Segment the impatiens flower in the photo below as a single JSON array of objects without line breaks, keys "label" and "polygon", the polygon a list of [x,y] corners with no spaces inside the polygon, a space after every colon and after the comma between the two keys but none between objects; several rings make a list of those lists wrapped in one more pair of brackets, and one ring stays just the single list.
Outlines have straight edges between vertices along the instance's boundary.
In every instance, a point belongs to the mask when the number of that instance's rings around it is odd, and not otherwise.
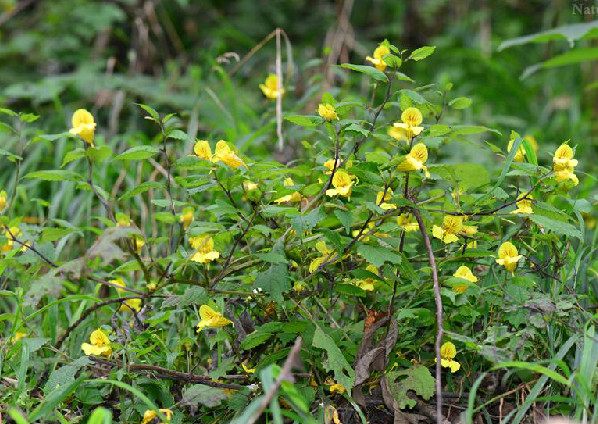
[{"label": "impatiens flower", "polygon": [[283,185],[286,187],[290,187],[295,185],[295,183],[291,177],[286,177],[283,183]]},{"label": "impatiens flower", "polygon": [[79,109],[75,111],[72,117],[72,128],[68,131],[72,134],[77,135],[92,147],[94,146],[94,132],[96,128],[96,123],[94,122],[94,118],[91,113],[84,109]]},{"label": "impatiens flower", "polygon": [[345,388],[342,384],[338,383],[336,383],[330,386],[330,392],[331,394],[335,392],[341,394],[345,393],[346,389]]},{"label": "impatiens flower", "polygon": [[188,208],[183,209],[182,213],[180,217],[180,221],[183,225],[184,229],[187,229],[193,221],[194,219],[194,209],[190,207]]},{"label": "impatiens flower", "polygon": [[404,231],[407,232],[411,232],[416,231],[420,228],[419,227],[418,223],[414,221],[409,213],[401,213],[397,218],[397,223],[400,228]]},{"label": "impatiens flower", "polygon": [[1,212],[6,208],[7,204],[7,196],[6,191],[2,190],[1,192],[0,190],[0,212]]},{"label": "impatiens flower", "polygon": [[408,107],[401,115],[402,123],[394,123],[392,128],[388,130],[388,135],[389,135],[399,141],[408,141],[422,132],[424,128],[420,126],[424,118],[418,108],[412,107]]},{"label": "impatiens flower", "polygon": [[241,365],[245,373],[250,374],[254,374],[256,370],[253,368],[249,368],[244,361]]},{"label": "impatiens flower", "polygon": [[[147,410],[144,412],[143,419],[141,423],[142,424],[148,424],[152,422],[159,415],[153,410]],[[173,412],[169,409],[159,409],[159,411],[165,415],[168,422],[164,423],[165,422],[159,423],[162,424],[168,424],[171,420]]]},{"label": "impatiens flower", "polygon": [[391,199],[393,195],[394,194],[392,189],[388,188],[385,194],[384,190],[377,193],[376,201],[376,205],[385,210],[397,209],[397,206],[393,204],[388,203]]},{"label": "impatiens flower", "polygon": [[[352,231],[352,235],[355,239],[356,238],[360,235],[360,232],[362,234],[361,239],[361,241],[367,242],[369,239],[369,237],[363,235],[368,234],[369,234],[372,229],[376,226],[375,222],[369,222],[362,232],[361,229],[357,229]],[[375,232],[372,234],[376,237],[384,237],[382,238],[390,237],[388,234],[379,232]]]},{"label": "impatiens flower", "polygon": [[[521,143],[513,159],[514,161],[519,162],[523,162],[525,155],[526,155],[525,150],[522,144]],[[510,152],[516,139],[515,138],[511,138],[508,144],[507,151],[508,152]]]},{"label": "impatiens flower", "polygon": [[14,242],[13,237],[15,238],[19,236],[21,233],[20,229],[17,227],[10,227],[10,229],[4,232],[4,236],[7,240],[4,245],[0,245],[0,252],[6,253],[11,251],[14,245]]},{"label": "impatiens flower", "polygon": [[553,169],[555,173],[556,181],[560,182],[568,180],[572,180],[575,186],[580,182],[574,172],[574,168],[578,165],[578,160],[573,159],[574,153],[572,148],[566,144],[562,144],[555,152],[553,159]]},{"label": "impatiens flower", "polygon": [[461,366],[459,362],[455,361],[454,359],[456,355],[456,349],[455,345],[451,342],[445,342],[441,347],[441,365],[446,368],[450,368],[452,374],[459,370]]},{"label": "impatiens flower", "polygon": [[514,272],[516,268],[519,261],[523,256],[518,254],[517,248],[510,242],[506,241],[500,246],[498,251],[499,259],[496,259],[496,263],[500,265],[505,267],[506,270],[510,272]]},{"label": "impatiens flower", "polygon": [[349,174],[343,170],[337,170],[334,175],[332,180],[332,184],[334,188],[326,190],[326,195],[331,197],[339,195],[340,196],[344,196],[350,199],[351,194],[351,190],[354,183],[353,179],[355,178],[354,176]]},{"label": "impatiens flower", "polygon": [[385,45],[381,44],[373,51],[373,57],[367,56],[366,60],[372,63],[378,70],[383,71],[387,68],[387,64],[383,59],[383,57],[391,53],[390,49]]},{"label": "impatiens flower", "polygon": [[14,336],[10,339],[10,342],[13,344],[17,342],[19,340],[27,336],[27,333],[21,332],[16,332]]},{"label": "impatiens flower", "polygon": [[513,210],[510,214],[519,214],[523,213],[528,214],[532,214],[534,213],[532,207],[532,201],[533,199],[531,195],[527,195],[524,199],[524,195],[523,194],[518,197],[518,201],[516,203],[517,209]]},{"label": "impatiens flower", "polygon": [[271,99],[275,99],[283,95],[285,91],[282,87],[278,88],[278,77],[274,74],[269,74],[266,79],[264,84],[260,84],[259,86],[265,96]]},{"label": "impatiens flower", "polygon": [[118,294],[122,294],[126,291],[124,289],[126,286],[126,284],[122,278],[115,278],[117,279],[110,280],[109,283],[110,283],[114,286],[119,286],[115,288]]},{"label": "impatiens flower", "polygon": [[110,356],[112,353],[112,349],[110,345],[110,341],[106,333],[99,328],[91,333],[90,338],[91,344],[87,343],[83,343],[81,347],[85,354],[85,355],[106,356]]},{"label": "impatiens flower", "polygon": [[198,251],[191,257],[191,261],[202,263],[207,263],[217,259],[220,257],[220,253],[214,250],[214,243],[212,238],[209,234],[205,234],[194,237],[189,238],[189,241],[192,247]]},{"label": "impatiens flower", "polygon": [[243,184],[243,186],[246,191],[250,191],[254,190],[258,188],[258,184],[254,183],[250,181],[244,181]]},{"label": "impatiens flower", "polygon": [[324,241],[320,241],[316,243],[316,250],[323,255],[317,258],[312,260],[309,266],[309,272],[312,273],[316,271],[322,264],[330,259],[334,254],[334,249],[328,247]]},{"label": "impatiens flower", "polygon": [[[335,161],[334,159],[330,159],[323,163],[323,166],[328,169],[328,171],[326,171],[323,173],[328,175],[331,174],[334,168]],[[336,163],[336,167],[337,169],[339,168],[341,163],[340,159],[337,159]]]},{"label": "impatiens flower", "polygon": [[136,250],[138,255],[140,255],[142,251],[143,246],[146,244],[145,241],[142,236],[138,235],[134,235],[132,239],[132,241],[133,245]]},{"label": "impatiens flower", "polygon": [[292,203],[297,203],[301,202],[302,198],[301,194],[297,191],[294,192],[294,193],[283,196],[275,200],[273,201],[278,204],[287,202]]},{"label": "impatiens flower", "polygon": [[197,333],[201,332],[205,328],[219,328],[234,323],[224,317],[223,317],[221,313],[213,310],[210,306],[206,305],[202,305],[199,311],[201,319],[197,326]]},{"label": "impatiens flower", "polygon": [[134,298],[136,299],[129,299],[124,302],[119,309],[119,311],[129,312],[133,310],[140,313],[141,309],[142,299],[138,298]]},{"label": "impatiens flower", "polygon": [[212,160],[212,153],[210,145],[208,141],[206,140],[199,140],[195,143],[194,148],[194,152],[196,156],[202,159],[210,161]]},{"label": "impatiens flower", "polygon": [[457,235],[462,231],[463,223],[463,218],[459,216],[446,215],[443,219],[443,225],[444,226],[440,227],[434,224],[432,233],[434,237],[440,239],[446,244],[458,241]]},{"label": "impatiens flower", "polygon": [[425,164],[428,158],[428,152],[426,147],[423,143],[419,143],[413,146],[409,154],[405,156],[402,162],[398,166],[398,171],[415,171],[424,170],[426,177],[430,175]]},{"label": "impatiens flower", "polygon": [[324,119],[328,121],[338,120],[339,118],[337,114],[336,109],[331,104],[325,103],[327,104],[319,104],[318,110],[318,114]]},{"label": "impatiens flower", "polygon": [[[477,277],[473,274],[470,268],[466,266],[460,266],[457,270],[452,276],[462,278],[472,283],[474,283],[478,281]],[[468,286],[464,284],[462,285],[457,285],[453,287],[453,291],[457,293],[462,293],[466,291]]]},{"label": "impatiens flower", "polygon": [[478,230],[476,226],[464,225],[462,225],[460,232],[459,230],[459,235],[468,236],[472,236],[476,234]]},{"label": "impatiens flower", "polygon": [[220,140],[216,145],[215,153],[212,159],[213,162],[217,162],[221,161],[227,165],[231,167],[236,168],[240,166],[246,166],[242,159],[237,156],[227,143],[226,141]]},{"label": "impatiens flower", "polygon": [[[366,278],[354,281],[354,283],[353,284],[365,291],[372,291],[374,290],[374,286],[375,280],[373,277],[368,277]],[[366,270],[374,274],[379,275],[378,269],[373,265],[367,265]]]}]

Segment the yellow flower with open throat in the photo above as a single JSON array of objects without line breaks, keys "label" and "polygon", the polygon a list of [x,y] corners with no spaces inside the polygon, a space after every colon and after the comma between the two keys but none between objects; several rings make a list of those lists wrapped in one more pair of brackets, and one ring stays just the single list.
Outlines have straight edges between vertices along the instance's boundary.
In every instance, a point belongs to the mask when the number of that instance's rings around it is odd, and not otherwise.
[{"label": "yellow flower with open throat", "polygon": [[517,266],[517,264],[523,256],[518,254],[517,248],[510,242],[507,241],[501,244],[498,251],[499,259],[496,259],[496,263],[500,265],[505,267],[506,270],[510,272],[514,272]]},{"label": "yellow flower with open throat", "polygon": [[[462,278],[472,283],[474,283],[478,281],[477,277],[473,274],[470,268],[466,266],[460,266],[457,270],[452,276]],[[457,293],[462,293],[466,291],[468,287],[465,283],[461,285],[455,285],[452,290]]]},{"label": "yellow flower with open throat", "polygon": [[387,63],[382,59],[387,55],[391,53],[390,49],[385,45],[381,44],[373,51],[373,57],[367,56],[366,60],[373,64],[378,70],[383,71],[387,68]]},{"label": "yellow flower with open throat", "polygon": [[[362,279],[356,280],[353,284],[365,291],[372,291],[374,290],[374,286],[375,280],[373,277],[368,277]],[[377,268],[373,265],[367,265],[366,270],[374,274],[379,276],[379,273]]]},{"label": "yellow flower with open throat", "polygon": [[416,231],[420,228],[419,227],[418,223],[414,221],[413,220],[410,214],[406,212],[404,212],[397,217],[397,223],[400,228],[404,231],[407,232],[411,232]]},{"label": "yellow flower with open throat", "polygon": [[[324,174],[328,175],[332,173],[333,169],[335,169],[335,160],[333,159],[329,159],[323,163],[323,166],[328,169],[328,171],[324,171]],[[340,159],[337,159],[336,162],[336,169],[338,169],[339,168],[341,163]]]},{"label": "yellow flower with open throat", "polygon": [[428,158],[428,152],[426,147],[423,143],[419,143],[413,146],[409,154],[406,155],[403,160],[398,166],[397,170],[405,172],[411,171],[415,171],[424,170],[426,177],[429,177],[430,175],[425,164]]},{"label": "yellow flower with open throat", "polygon": [[[143,415],[143,419],[141,423],[142,424],[150,424],[154,419],[158,417],[158,414],[153,410],[146,410]],[[159,411],[165,415],[168,422],[163,422],[159,424],[168,424],[171,420],[173,412],[169,409],[159,409]]]},{"label": "yellow flower with open throat", "polygon": [[261,90],[266,97],[271,99],[275,99],[283,95],[285,91],[282,87],[278,88],[278,77],[274,74],[269,74],[264,83],[259,85]]},{"label": "yellow flower with open throat", "polygon": [[578,165],[578,160],[573,159],[574,153],[572,148],[566,144],[562,144],[555,152],[553,159],[553,169],[555,173],[556,181],[558,182],[570,180],[576,185],[580,182],[574,172],[574,168]]},{"label": "yellow flower with open throat", "polygon": [[376,203],[381,209],[386,210],[391,210],[397,209],[397,206],[393,204],[389,203],[394,193],[392,189],[388,188],[386,192],[382,191],[377,192]]},{"label": "yellow flower with open throat", "polygon": [[402,112],[401,117],[402,123],[394,123],[392,128],[388,130],[388,135],[389,135],[399,141],[408,141],[422,132],[424,128],[418,125],[422,124],[423,118],[422,113],[416,107],[409,107]]},{"label": "yellow flower with open throat", "polygon": [[514,210],[509,213],[514,214],[522,214],[520,213],[528,214],[532,214],[534,213],[532,207],[532,201],[533,199],[531,195],[527,195],[524,199],[524,194],[523,194],[518,197],[518,201],[516,203],[517,209]]},{"label": "yellow flower with open throat", "polygon": [[202,305],[199,311],[201,319],[197,326],[197,332],[201,332],[205,328],[218,328],[223,327],[230,324],[234,326],[233,322],[224,317],[223,317],[221,313],[214,310],[208,305]]},{"label": "yellow flower with open throat", "polygon": [[94,146],[94,133],[96,126],[93,115],[85,109],[79,109],[75,111],[72,117],[72,127],[69,131],[72,135],[77,135],[92,147]]},{"label": "yellow flower with open throat", "polygon": [[339,195],[340,196],[344,196],[350,199],[352,186],[355,184],[353,180],[355,177],[343,170],[337,170],[334,175],[332,180],[332,184],[334,188],[326,190],[326,195],[331,197]]},{"label": "yellow flower with open throat", "polygon": [[451,342],[445,342],[441,347],[441,365],[446,368],[450,368],[452,374],[459,370],[461,366],[459,362],[454,360],[456,353],[456,349],[455,345]]},{"label": "yellow flower with open throat", "polygon": [[103,356],[110,356],[112,353],[112,349],[110,345],[110,341],[107,335],[101,329],[97,329],[91,333],[90,338],[90,343],[84,343],[80,346],[86,355]]},{"label": "yellow flower with open throat", "polygon": [[443,219],[443,226],[441,227],[434,224],[432,233],[434,237],[440,239],[446,244],[458,241],[457,235],[461,233],[463,226],[463,218],[459,216],[446,215]]},{"label": "yellow flower with open throat", "polygon": [[320,241],[315,244],[316,249],[321,255],[321,256],[311,261],[309,267],[309,272],[312,273],[316,271],[322,264],[330,259],[335,253],[334,249],[328,247],[324,241]]},{"label": "yellow flower with open throat", "polygon": [[231,167],[236,168],[240,166],[246,166],[243,160],[235,154],[226,141],[222,140],[217,142],[215,152],[212,158],[212,162],[217,162],[221,161],[227,165]]},{"label": "yellow flower with open throat", "polygon": [[210,145],[208,141],[206,140],[197,140],[197,141],[194,146],[194,151],[195,155],[202,159],[210,161],[212,160],[212,153]]},{"label": "yellow flower with open throat", "polygon": [[318,110],[318,114],[324,119],[327,121],[339,120],[336,110],[331,104],[326,103],[324,104],[319,104]]},{"label": "yellow flower with open throat", "polygon": [[214,243],[212,238],[209,234],[205,234],[194,237],[190,237],[189,241],[192,247],[198,251],[191,257],[191,261],[202,263],[208,263],[219,258],[220,256],[220,252],[214,250]]},{"label": "yellow flower with open throat", "polygon": [[0,246],[0,252],[6,253],[11,251],[14,245],[14,242],[13,237],[15,238],[19,236],[21,233],[20,229],[17,227],[10,227],[9,230],[4,231],[4,236],[7,240],[5,244],[1,245]]}]

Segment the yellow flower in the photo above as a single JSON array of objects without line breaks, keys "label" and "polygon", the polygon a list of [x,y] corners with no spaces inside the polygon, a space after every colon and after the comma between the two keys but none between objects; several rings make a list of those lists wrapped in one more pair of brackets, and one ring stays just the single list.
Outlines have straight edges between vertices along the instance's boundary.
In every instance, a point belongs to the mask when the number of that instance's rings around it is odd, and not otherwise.
[{"label": "yellow flower", "polygon": [[195,143],[194,147],[194,151],[195,155],[202,159],[210,161],[212,160],[212,153],[211,148],[208,141],[206,140],[199,140]]},{"label": "yellow flower", "polygon": [[378,70],[383,71],[386,69],[387,65],[383,58],[385,56],[391,53],[390,49],[386,45],[381,44],[374,50],[373,58],[367,55],[366,60],[372,63]]},{"label": "yellow flower", "polygon": [[556,181],[560,182],[568,180],[572,180],[575,186],[580,182],[574,172],[574,168],[578,165],[578,161],[572,158],[574,154],[572,148],[566,144],[562,144],[555,152],[553,159],[553,169],[555,173]]},{"label": "yellow flower", "polygon": [[227,165],[231,167],[236,168],[240,166],[246,166],[242,159],[237,156],[227,143],[226,141],[222,140],[217,142],[216,147],[215,153],[212,159],[213,162],[217,162],[221,161]]},{"label": "yellow flower", "polygon": [[134,235],[132,239],[133,246],[134,246],[136,250],[138,255],[140,255],[142,251],[143,246],[146,244],[145,241],[142,236],[138,235]]},{"label": "yellow flower", "polygon": [[[142,424],[148,424],[152,422],[159,415],[153,410],[146,410],[143,415],[143,419],[141,423]],[[159,409],[159,411],[165,415],[167,419],[167,423],[163,422],[159,424],[165,424],[169,423],[172,417],[172,413],[174,413],[169,409]]]},{"label": "yellow flower", "polygon": [[403,160],[398,166],[398,171],[415,171],[424,170],[426,177],[430,175],[425,164],[428,158],[428,152],[426,147],[423,143],[419,143],[413,146],[409,154],[405,156]]},{"label": "yellow flower", "polygon": [[532,214],[534,213],[532,207],[532,201],[533,199],[531,195],[527,195],[525,199],[523,194],[518,197],[518,201],[516,203],[517,209],[512,211],[511,214],[518,214],[523,213],[528,214]]},{"label": "yellow flower", "polygon": [[506,241],[500,246],[498,251],[499,259],[496,259],[496,263],[500,265],[505,267],[506,270],[510,272],[514,272],[517,266],[518,261],[524,256],[518,254],[517,248],[510,242]]},{"label": "yellow flower", "polygon": [[338,411],[334,406],[330,405],[327,405],[325,409],[325,413],[326,417],[325,422],[335,424],[343,424],[340,420],[338,413]]},{"label": "yellow flower", "polygon": [[295,183],[291,177],[286,177],[283,183],[283,185],[286,187],[294,186],[295,184]]},{"label": "yellow flower", "polygon": [[271,99],[275,99],[283,95],[285,91],[282,87],[278,88],[278,77],[274,74],[269,74],[266,79],[264,84],[260,84],[259,86],[265,96]]},{"label": "yellow flower", "polygon": [[326,195],[331,197],[339,195],[340,196],[344,196],[350,199],[351,194],[351,190],[354,183],[353,179],[355,178],[354,176],[349,174],[343,170],[337,170],[334,175],[332,180],[332,184],[334,188],[326,190]]},{"label": "yellow flower", "polygon": [[17,227],[10,227],[9,231],[5,231],[4,236],[7,240],[6,244],[2,245],[0,245],[0,252],[2,252],[6,253],[11,251],[14,245],[13,237],[18,237],[21,233],[20,229]]},{"label": "yellow flower", "polygon": [[85,354],[85,355],[89,355],[102,356],[100,355],[109,356],[112,354],[112,349],[110,345],[110,341],[107,335],[101,329],[97,329],[90,334],[90,340],[91,344],[87,343],[83,343],[81,347]]},{"label": "yellow flower", "polygon": [[321,265],[323,263],[331,258],[334,254],[334,249],[328,247],[324,241],[320,241],[316,243],[316,250],[322,254],[322,256],[312,260],[309,266],[309,272],[312,273],[316,271]]},{"label": "yellow flower", "polygon": [[[457,270],[452,276],[462,278],[472,283],[474,283],[478,281],[477,277],[474,276],[470,268],[466,266],[460,266]],[[464,285],[457,285],[453,287],[453,291],[457,293],[462,293],[467,290],[468,286],[463,284]]]},{"label": "yellow flower", "polygon": [[194,209],[190,207],[188,208],[183,209],[182,214],[180,217],[180,221],[183,225],[184,229],[187,229],[193,221],[194,219]]},{"label": "yellow flower", "polygon": [[287,195],[281,197],[273,201],[276,203],[286,203],[284,202],[296,203],[301,202],[302,198],[301,194],[299,192],[295,191],[294,193]]},{"label": "yellow flower", "polygon": [[[361,241],[367,242],[369,239],[369,237],[363,237],[363,235],[367,234],[376,226],[375,222],[369,222],[365,229],[361,232],[362,236]],[[387,233],[374,232],[373,235],[377,237],[381,237],[385,238],[390,237]],[[352,231],[352,236],[355,238],[359,236],[361,229],[357,229]]]},{"label": "yellow flower", "polygon": [[129,216],[121,213],[117,213],[116,218],[118,227],[123,227],[134,226],[134,224],[132,220],[131,220]]},{"label": "yellow flower", "polygon": [[329,389],[331,394],[335,392],[341,394],[345,393],[346,389],[345,388],[342,384],[338,383],[334,383],[336,384],[331,385]]},{"label": "yellow flower", "polygon": [[207,263],[217,259],[220,257],[220,253],[214,250],[214,243],[212,238],[209,234],[205,234],[194,237],[189,238],[190,243],[193,248],[198,251],[191,257],[191,261],[202,263]]},{"label": "yellow flower", "polygon": [[244,181],[243,184],[243,186],[246,191],[250,191],[254,190],[258,188],[258,184],[250,181]]},{"label": "yellow flower", "polygon": [[201,319],[197,326],[197,332],[201,332],[205,328],[219,328],[234,323],[224,317],[223,317],[221,313],[213,310],[210,306],[206,305],[202,305],[199,312]]},{"label": "yellow flower", "polygon": [[388,135],[389,135],[399,141],[408,141],[422,132],[424,128],[418,125],[422,124],[423,118],[422,113],[416,107],[409,107],[402,112],[401,117],[402,123],[394,123],[392,128],[388,130]]},{"label": "yellow flower", "polygon": [[[519,149],[515,155],[513,160],[517,162],[523,162],[524,158],[526,154],[523,145],[520,145]],[[507,152],[510,152],[516,139],[512,138],[508,143]]]},{"label": "yellow flower", "polygon": [[122,278],[119,278],[111,280],[109,282],[114,285],[119,286],[114,288],[117,290],[118,294],[122,294],[126,291],[122,288],[126,288],[126,284]]},{"label": "yellow flower", "polygon": [[331,104],[325,103],[327,104],[319,104],[318,110],[318,114],[323,118],[328,121],[338,120],[339,118],[337,114],[336,110]]},{"label": "yellow flower", "polygon": [[416,231],[420,228],[419,227],[418,223],[413,221],[411,215],[408,213],[401,213],[397,218],[397,223],[400,228],[404,231],[407,232],[411,232]]},{"label": "yellow flower", "polygon": [[295,282],[293,288],[294,291],[298,293],[300,293],[306,290],[306,285],[301,282]]},{"label": "yellow flower", "polygon": [[445,342],[441,347],[441,365],[446,368],[450,368],[452,374],[459,370],[461,366],[459,362],[455,361],[454,359],[456,355],[456,349],[455,345],[451,342]]},{"label": "yellow flower", "polygon": [[[330,159],[325,162],[324,162],[323,166],[329,170],[327,171],[326,171],[323,173],[327,175],[331,174],[334,168],[335,159]],[[341,163],[340,159],[337,159],[336,163],[336,167],[337,169],[339,168]]]},{"label": "yellow flower", "polygon": [[444,226],[440,227],[434,224],[432,233],[434,237],[440,239],[446,244],[458,241],[457,234],[461,233],[463,226],[462,224],[463,220],[461,216],[456,216],[446,215],[443,219],[443,225]]},{"label": "yellow flower", "polygon": [[[354,281],[354,285],[355,285],[365,291],[373,291],[374,287],[375,279],[371,277],[368,277],[363,279]],[[373,265],[367,265],[366,270],[374,274],[379,275],[378,269]]]},{"label": "yellow flower", "polygon": [[1,212],[6,208],[7,204],[7,196],[6,191],[2,190],[1,192],[0,190],[0,212]]},{"label": "yellow flower", "polygon": [[75,111],[72,117],[72,128],[68,131],[72,134],[80,136],[85,142],[89,144],[93,147],[94,145],[94,132],[96,128],[96,123],[94,122],[94,118],[91,113],[84,109],[79,109]]},{"label": "yellow flower", "polygon": [[16,343],[19,340],[27,336],[27,333],[21,332],[16,332],[14,336],[10,340],[12,344]]},{"label": "yellow flower", "polygon": [[134,310],[138,313],[141,309],[141,305],[142,301],[139,297],[134,299],[129,299],[124,302],[119,309],[121,311],[130,311]]},{"label": "yellow flower", "polygon": [[388,203],[391,199],[394,193],[392,189],[388,188],[384,194],[384,191],[379,191],[377,194],[376,201],[376,205],[385,210],[397,209],[397,206],[393,204]]},{"label": "yellow flower", "polygon": [[245,373],[250,374],[254,374],[256,370],[254,368],[250,368],[247,366],[246,365],[244,361],[241,365]]}]

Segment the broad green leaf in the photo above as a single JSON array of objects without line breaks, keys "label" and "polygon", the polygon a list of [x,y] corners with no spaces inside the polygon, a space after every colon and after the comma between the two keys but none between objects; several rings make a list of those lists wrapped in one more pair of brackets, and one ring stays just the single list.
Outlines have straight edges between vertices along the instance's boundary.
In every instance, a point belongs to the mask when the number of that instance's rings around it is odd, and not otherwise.
[{"label": "broad green leaf", "polygon": [[30,179],[36,179],[48,181],[66,181],[81,182],[85,180],[81,175],[72,171],[66,170],[44,170],[32,172],[26,175],[25,178]]},{"label": "broad green leaf", "polygon": [[[507,48],[532,42],[536,43],[541,42],[543,43],[554,40],[566,40],[572,46],[575,41],[583,37],[594,37],[598,35],[596,31],[598,27],[598,20],[585,23],[577,23],[554,28],[549,30],[507,40],[501,43],[498,48],[499,51]],[[584,5],[580,1],[579,5]]]},{"label": "broad green leaf", "polygon": [[317,325],[313,338],[313,346],[326,351],[327,359],[323,362],[324,368],[328,371],[333,371],[335,380],[342,385],[348,390],[352,389],[355,379],[355,372],[341,351],[332,338],[323,332],[321,328]]},{"label": "broad green leaf", "polygon": [[399,408],[403,409],[407,407],[412,408],[416,405],[416,400],[408,396],[408,392],[413,392],[425,400],[429,400],[435,393],[435,379],[430,373],[427,367],[421,365],[417,365],[405,370],[395,371],[391,371],[386,374],[386,377],[391,394],[398,404]]},{"label": "broad green leaf", "polygon": [[446,165],[430,166],[429,171],[433,174],[435,174],[448,181],[453,181],[461,188],[466,189],[478,187],[490,183],[490,177],[487,168],[479,164],[466,162],[453,165]]},{"label": "broad green leaf", "polygon": [[119,198],[119,201],[123,201],[135,196],[143,193],[151,189],[157,189],[164,188],[163,184],[153,181],[147,181],[131,189],[124,194]]},{"label": "broad green leaf", "polygon": [[361,65],[357,65],[345,63],[346,64],[339,65],[343,68],[352,70],[358,72],[363,73],[377,81],[388,82],[387,76],[381,71],[371,66]]},{"label": "broad green leaf", "polygon": [[149,158],[158,153],[161,150],[156,146],[142,145],[144,146],[137,146],[130,149],[114,157],[113,160],[140,160]]},{"label": "broad green leaf", "polygon": [[159,121],[159,115],[157,111],[151,107],[143,104],[136,103],[137,107],[138,106],[147,112],[153,120],[158,121]]},{"label": "broad green leaf", "polygon": [[424,59],[434,53],[435,49],[435,46],[424,46],[413,51],[409,57],[408,59],[418,61]]},{"label": "broad green leaf", "polygon": [[284,118],[291,122],[304,127],[314,127],[323,123],[325,121],[320,116],[302,115],[289,115]]},{"label": "broad green leaf", "polygon": [[357,252],[363,257],[370,263],[377,267],[381,267],[385,262],[389,262],[395,264],[401,264],[401,258],[398,254],[394,253],[389,249],[382,247],[376,247],[368,245],[362,244],[357,248]]},{"label": "broad green leaf", "polygon": [[465,109],[469,107],[472,103],[472,99],[465,97],[459,97],[454,99],[448,103],[449,106],[455,109]]},{"label": "broad green leaf", "polygon": [[571,237],[575,237],[581,239],[583,236],[579,229],[572,225],[566,222],[554,219],[544,216],[536,214],[528,215],[528,218],[545,229],[553,232],[559,235],[563,235]]},{"label": "broad green leaf", "polygon": [[185,406],[191,406],[197,408],[200,404],[210,408],[220,405],[223,400],[228,397],[222,389],[199,384],[194,384],[196,385],[189,386],[184,389],[180,403]]},{"label": "broad green leaf", "polygon": [[80,158],[85,157],[85,149],[81,147],[79,147],[66,153],[66,154],[61,165],[61,169],[69,163]]},{"label": "broad green leaf", "polygon": [[189,138],[186,133],[179,129],[175,129],[170,132],[167,137],[170,138],[182,141],[187,141],[190,139]]},{"label": "broad green leaf", "polygon": [[273,334],[269,332],[260,332],[260,329],[258,329],[253,332],[245,337],[241,344],[241,348],[244,350],[249,350],[254,348],[264,343],[271,338]]},{"label": "broad green leaf", "polygon": [[254,283],[256,287],[261,287],[265,293],[269,294],[275,302],[281,303],[285,300],[282,295],[290,290],[291,285],[286,264],[273,264],[269,269],[258,274]]}]

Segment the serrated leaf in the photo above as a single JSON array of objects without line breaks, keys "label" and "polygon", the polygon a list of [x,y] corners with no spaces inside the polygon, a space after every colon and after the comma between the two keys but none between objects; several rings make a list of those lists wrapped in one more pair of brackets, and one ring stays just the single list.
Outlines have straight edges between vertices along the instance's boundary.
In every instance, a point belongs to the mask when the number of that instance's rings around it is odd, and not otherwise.
[{"label": "serrated leaf", "polygon": [[119,198],[119,201],[122,201],[143,193],[151,189],[158,189],[163,188],[163,185],[157,182],[148,181],[141,184],[128,191]]},{"label": "serrated leaf", "polygon": [[55,390],[62,386],[65,386],[73,382],[76,374],[79,369],[92,363],[87,356],[83,356],[78,359],[70,363],[52,371],[43,390],[46,396]]},{"label": "serrated leaf", "polygon": [[241,348],[244,350],[252,349],[262,344],[271,338],[273,334],[269,332],[260,332],[258,329],[245,337],[241,344]]},{"label": "serrated leaf", "polygon": [[406,370],[396,371],[391,371],[387,373],[386,378],[389,384],[389,388],[392,395],[401,409],[407,407],[411,408],[416,405],[416,401],[408,396],[409,391],[414,392],[425,400],[429,400],[435,393],[435,380],[427,367],[421,365],[417,365]]},{"label": "serrated leaf", "polygon": [[185,290],[184,294],[180,295],[174,295],[169,297],[162,302],[163,307],[182,307],[192,305],[199,305],[207,302],[207,297],[205,289],[201,287],[191,287]]},{"label": "serrated leaf", "polygon": [[449,106],[455,109],[465,109],[469,107],[472,103],[472,99],[465,97],[459,97],[454,99],[448,103]]},{"label": "serrated leaf", "polygon": [[262,288],[265,293],[269,294],[272,299],[276,302],[280,303],[284,302],[283,293],[290,291],[291,286],[286,264],[272,264],[269,269],[257,275],[255,283],[255,286]]},{"label": "serrated leaf", "polygon": [[389,262],[395,264],[401,264],[401,256],[394,253],[390,250],[386,248],[380,247],[376,247],[368,245],[362,244],[357,248],[357,252],[367,260],[368,262],[377,267],[381,267],[385,262]]},{"label": "serrated leaf", "polygon": [[571,224],[566,222],[540,215],[536,214],[528,215],[528,218],[537,224],[541,226],[547,230],[551,231],[556,234],[582,239],[583,235],[582,235],[581,231]]},{"label": "serrated leaf", "polygon": [[289,115],[284,118],[291,122],[304,127],[314,127],[323,123],[325,121],[320,116],[302,115]]},{"label": "serrated leaf", "polygon": [[299,234],[303,234],[307,231],[311,231],[325,216],[320,207],[319,207],[305,214],[300,215],[296,217],[291,221],[291,225],[294,230]]},{"label": "serrated leaf", "polygon": [[199,384],[195,384],[184,389],[181,401],[180,400],[181,405],[190,406],[197,408],[199,404],[203,405],[209,408],[217,407],[227,396],[222,389]]},{"label": "serrated leaf", "polygon": [[61,167],[62,168],[72,161],[85,157],[85,149],[80,147],[68,152],[65,154]]},{"label": "serrated leaf", "polygon": [[355,379],[355,372],[339,348],[331,337],[324,333],[320,327],[317,326],[313,338],[313,346],[326,351],[327,359],[324,363],[324,368],[328,371],[333,371],[335,380],[342,385],[349,391],[353,387]]},{"label": "serrated leaf", "polygon": [[418,61],[424,59],[432,54],[435,50],[435,46],[424,46],[413,51],[409,57],[408,59]]},{"label": "serrated leaf", "polygon": [[169,132],[167,137],[170,138],[178,140],[185,141],[189,140],[189,138],[186,133],[179,129],[174,129],[170,133]]},{"label": "serrated leaf", "polygon": [[137,146],[130,149],[114,157],[113,160],[140,160],[149,158],[158,153],[160,149],[155,146],[144,145],[142,146]]},{"label": "serrated leaf", "polygon": [[350,64],[347,63],[340,65],[343,68],[348,69],[365,74],[370,77],[377,81],[386,82],[389,81],[385,74],[381,71],[372,66],[358,65]]}]

